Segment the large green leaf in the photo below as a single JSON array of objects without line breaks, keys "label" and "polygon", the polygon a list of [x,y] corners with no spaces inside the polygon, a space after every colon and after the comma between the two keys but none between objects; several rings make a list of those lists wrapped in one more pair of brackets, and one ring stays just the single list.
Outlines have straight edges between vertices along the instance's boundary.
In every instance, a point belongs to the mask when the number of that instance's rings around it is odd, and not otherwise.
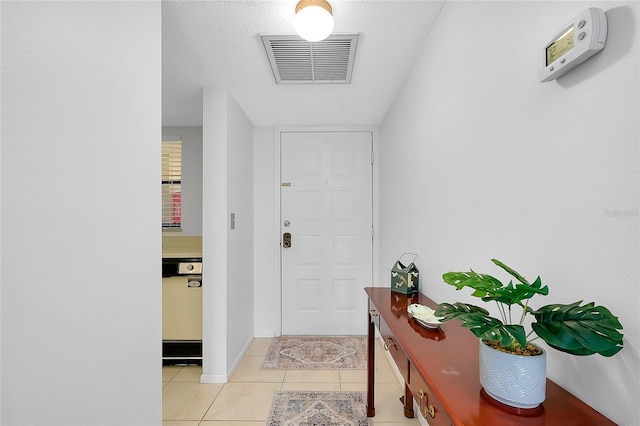
[{"label": "large green leaf", "polygon": [[540,278],[538,277],[533,284],[516,284],[515,287],[511,281],[504,287],[493,292],[482,298],[483,301],[496,301],[510,306],[516,304],[523,306],[522,301],[530,298],[537,294],[548,295],[548,287],[546,286],[542,287]]},{"label": "large green leaf", "polygon": [[488,340],[499,341],[501,345],[506,348],[513,347],[514,342],[518,342],[522,347],[526,347],[526,335],[523,327],[519,325],[505,325],[499,320],[490,316],[488,311],[478,306],[457,302],[453,304],[443,303],[439,305],[435,312],[435,316],[439,318],[442,323],[453,319],[457,319],[461,321],[463,327],[469,328],[472,333],[481,339]]},{"label": "large green leaf", "polygon": [[492,259],[494,263],[502,268],[517,279],[519,283],[515,285],[510,281],[506,286],[493,276],[485,274],[478,274],[472,270],[468,272],[448,272],[443,275],[443,279],[446,283],[456,287],[456,291],[466,287],[474,288],[473,296],[481,298],[484,301],[495,301],[510,306],[516,304],[524,307],[522,301],[530,298],[537,294],[548,295],[548,286],[542,286],[540,276],[531,284],[523,277],[511,268],[496,259]]},{"label": "large green leaf", "polygon": [[502,287],[503,285],[500,281],[490,275],[478,274],[473,271],[467,272],[448,272],[443,275],[443,279],[446,283],[456,287],[457,291],[467,286],[479,291],[481,294],[476,297],[481,297],[485,294],[496,290]]},{"label": "large green leaf", "polygon": [[505,264],[502,262],[496,259],[491,259],[492,262],[504,270],[515,278],[520,282],[524,284],[529,284],[527,280],[521,275],[510,267]]},{"label": "large green leaf", "polygon": [[614,355],[623,348],[623,335],[616,330],[621,330],[622,326],[618,320],[607,308],[590,303],[580,306],[581,301],[567,305],[554,304],[545,306],[532,312],[537,321],[531,325],[536,334],[551,346],[561,351],[576,355],[589,355],[597,353],[607,357]]},{"label": "large green leaf", "polygon": [[521,325],[511,324],[513,325],[505,325],[504,327],[508,332],[519,344],[521,348],[526,348],[527,344],[526,333],[524,327]]}]

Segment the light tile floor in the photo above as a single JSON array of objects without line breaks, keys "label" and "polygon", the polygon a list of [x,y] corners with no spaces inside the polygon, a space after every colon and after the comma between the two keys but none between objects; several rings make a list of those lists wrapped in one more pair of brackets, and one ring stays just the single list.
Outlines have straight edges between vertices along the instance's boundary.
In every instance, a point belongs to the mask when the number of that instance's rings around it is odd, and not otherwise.
[{"label": "light tile floor", "polygon": [[[255,339],[228,383],[224,384],[200,384],[201,367],[163,366],[163,426],[265,426],[270,409],[274,393],[281,390],[323,390],[366,391],[366,370],[261,370],[260,368],[271,343],[271,339]],[[373,419],[374,425],[385,426],[420,425],[417,419],[404,419],[402,403],[398,400],[403,394],[403,390],[379,343],[376,349],[375,396],[376,415]]]}]

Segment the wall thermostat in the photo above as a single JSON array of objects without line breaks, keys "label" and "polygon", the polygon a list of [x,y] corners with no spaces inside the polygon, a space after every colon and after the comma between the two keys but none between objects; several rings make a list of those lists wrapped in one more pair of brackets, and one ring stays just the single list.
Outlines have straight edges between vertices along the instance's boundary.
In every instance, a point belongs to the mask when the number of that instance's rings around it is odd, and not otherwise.
[{"label": "wall thermostat", "polygon": [[571,70],[604,48],[606,43],[607,35],[607,19],[603,10],[598,8],[589,8],[565,25],[546,43],[541,55],[539,70],[539,78],[541,82],[546,82],[557,78]]}]

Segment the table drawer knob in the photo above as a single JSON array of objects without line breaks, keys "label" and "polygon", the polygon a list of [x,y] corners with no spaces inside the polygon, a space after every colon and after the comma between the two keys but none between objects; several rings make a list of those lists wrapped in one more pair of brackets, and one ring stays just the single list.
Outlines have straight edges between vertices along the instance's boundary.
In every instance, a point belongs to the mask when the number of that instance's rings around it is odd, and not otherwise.
[{"label": "table drawer knob", "polygon": [[388,351],[391,346],[392,345],[396,346],[395,345],[393,342],[393,341],[392,337],[389,336],[385,338],[384,345],[384,349]]},{"label": "table drawer knob", "polygon": [[[422,389],[418,393],[419,400],[419,404],[422,416],[426,419],[428,414],[431,418],[435,418],[435,410],[432,404],[429,404],[428,399],[428,397]],[[425,403],[423,405],[422,400],[425,399]]]},{"label": "table drawer knob", "polygon": [[423,417],[427,418],[427,414],[432,418],[436,417],[435,416],[435,411],[433,405],[429,404],[423,408],[423,412],[422,413]]}]

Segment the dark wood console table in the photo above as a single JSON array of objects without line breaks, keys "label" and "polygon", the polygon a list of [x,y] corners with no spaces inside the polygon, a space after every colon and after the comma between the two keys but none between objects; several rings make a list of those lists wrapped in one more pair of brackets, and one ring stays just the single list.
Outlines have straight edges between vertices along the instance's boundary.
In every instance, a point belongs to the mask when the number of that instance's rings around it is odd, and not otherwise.
[{"label": "dark wood console table", "polygon": [[431,425],[543,426],[558,425],[564,426],[613,425],[611,421],[551,381],[547,379],[546,400],[540,407],[530,410],[515,409],[499,403],[483,394],[478,371],[478,340],[455,320],[442,325],[439,330],[428,330],[409,318],[406,307],[414,302],[435,308],[436,304],[432,300],[421,294],[407,296],[399,293],[391,292],[390,288],[376,288],[370,287],[365,289],[369,299],[367,414],[375,416],[374,396],[375,328],[379,330],[384,342],[384,346],[390,353],[405,381],[404,412],[406,417],[414,417],[413,404],[415,398],[421,413]]}]

